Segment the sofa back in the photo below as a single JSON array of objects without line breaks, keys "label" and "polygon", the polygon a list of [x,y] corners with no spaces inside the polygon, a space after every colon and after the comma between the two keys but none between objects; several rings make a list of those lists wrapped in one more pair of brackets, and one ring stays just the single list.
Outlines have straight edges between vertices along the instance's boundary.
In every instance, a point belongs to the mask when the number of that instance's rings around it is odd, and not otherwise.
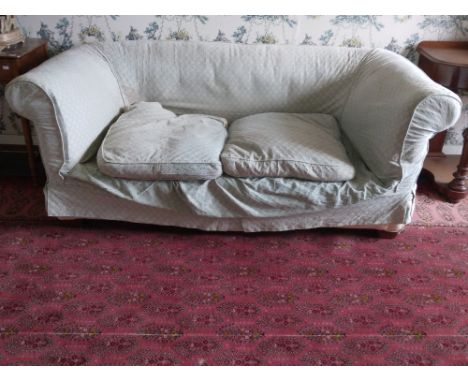
[{"label": "sofa back", "polygon": [[138,100],[157,101],[176,113],[203,113],[225,117],[230,121],[250,114],[270,111],[327,113],[337,116],[342,110],[353,82],[354,75],[363,57],[367,54],[368,50],[360,49],[281,45],[251,45],[216,42],[148,41],[108,43],[92,45],[111,64],[128,104]]},{"label": "sofa back", "polygon": [[404,58],[394,53],[379,49],[374,50],[302,46],[229,44],[219,42],[133,41],[107,44],[83,45],[59,55],[12,81],[6,88],[6,98],[15,112],[33,121],[36,128],[42,157],[50,180],[60,174],[64,175],[77,164],[90,156],[108,126],[128,104],[138,100],[157,101],[177,113],[204,113],[221,116],[231,120],[255,113],[273,111],[329,113],[337,118],[344,133],[370,170],[390,187],[404,178],[416,178],[421,168],[430,137],[454,124],[461,112],[461,101],[458,96],[429,79],[421,70]]}]

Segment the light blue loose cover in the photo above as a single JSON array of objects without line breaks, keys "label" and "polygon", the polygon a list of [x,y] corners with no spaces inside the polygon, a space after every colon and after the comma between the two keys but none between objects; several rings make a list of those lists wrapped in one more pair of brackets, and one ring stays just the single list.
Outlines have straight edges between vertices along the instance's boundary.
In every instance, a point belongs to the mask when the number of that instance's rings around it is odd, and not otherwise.
[{"label": "light blue loose cover", "polygon": [[355,171],[348,157],[341,141],[341,135],[339,127],[334,117],[328,114],[306,113],[279,113],[275,112],[255,114],[236,120],[229,126],[229,137],[221,154],[224,173],[236,177],[273,177],[296,178],[315,181],[344,181],[354,179]]},{"label": "light blue loose cover", "polygon": [[[48,177],[46,192],[49,215],[96,217],[176,225],[205,229],[276,230],[330,226],[409,223],[413,209],[416,180],[426,154],[429,138],[454,124],[460,115],[461,101],[456,95],[436,84],[406,59],[389,51],[301,46],[278,46],[161,41],[144,43],[140,41],[82,46],[63,53],[10,83],[5,94],[14,111],[34,121],[36,127],[41,151]],[[98,171],[95,160],[79,163],[89,147],[126,105],[138,101],[157,101],[175,113],[199,113],[219,116],[232,120],[256,113],[268,112],[321,113],[334,115],[340,126],[344,142],[356,171],[355,179],[342,182],[318,182],[281,178],[259,178],[239,179],[223,176],[214,180],[190,182],[160,181],[155,182],[131,181],[107,177]]]},{"label": "light blue loose cover", "polygon": [[105,135],[97,155],[97,164],[100,171],[107,176],[139,180],[199,180],[214,179],[222,175],[222,165],[220,161],[220,155],[227,137],[226,120],[222,118],[197,114],[185,114],[180,117],[165,109],[158,102],[139,102],[133,105],[114,122]]}]

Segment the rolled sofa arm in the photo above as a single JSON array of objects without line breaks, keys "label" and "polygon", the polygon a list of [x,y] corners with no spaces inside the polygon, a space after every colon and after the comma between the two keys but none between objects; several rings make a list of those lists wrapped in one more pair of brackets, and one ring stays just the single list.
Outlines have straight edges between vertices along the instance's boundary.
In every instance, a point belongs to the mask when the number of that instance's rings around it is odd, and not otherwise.
[{"label": "rolled sofa arm", "polygon": [[89,46],[84,45],[55,56],[36,68],[12,81],[6,88],[6,98],[13,111],[33,122],[39,143],[42,159],[49,179],[65,174],[83,157],[89,147],[118,114],[124,105],[122,96],[116,79],[106,61]]},{"label": "rolled sofa arm", "polygon": [[460,116],[462,104],[460,99],[457,95],[433,81],[416,66],[398,54],[382,49],[376,49],[369,52],[361,64],[348,99],[344,107],[340,120],[343,131],[355,147],[370,170],[386,184],[397,184],[407,177],[417,177],[419,173],[428,150],[428,141],[434,135],[454,125]]}]

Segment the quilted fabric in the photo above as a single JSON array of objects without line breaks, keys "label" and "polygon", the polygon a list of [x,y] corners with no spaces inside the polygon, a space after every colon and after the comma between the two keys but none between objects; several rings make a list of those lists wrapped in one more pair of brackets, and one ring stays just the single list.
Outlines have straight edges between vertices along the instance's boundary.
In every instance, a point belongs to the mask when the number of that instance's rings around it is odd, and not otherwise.
[{"label": "quilted fabric", "polygon": [[[152,187],[163,187],[163,192],[157,194],[162,199],[166,199],[165,205],[149,206],[107,191],[108,184],[96,185],[69,178],[66,184],[59,187],[50,183],[47,187],[46,197],[47,211],[50,216],[115,220],[199,229],[210,231],[241,231],[245,232],[282,231],[323,227],[346,227],[359,225],[406,224],[410,222],[415,203],[415,193],[411,190],[404,194],[377,196],[368,200],[335,208],[326,208],[319,210],[298,207],[307,205],[307,201],[301,201],[302,195],[294,197],[289,188],[289,195],[282,189],[277,200],[294,200],[297,206],[289,211],[271,208],[269,216],[261,216],[267,207],[259,208],[266,199],[255,202],[249,211],[252,216],[237,210],[237,216],[233,217],[226,213],[221,213],[216,217],[194,213],[189,203],[208,206],[212,201],[211,197],[203,204],[204,191],[200,190],[200,196],[194,200],[195,193],[186,194],[176,188],[181,185],[195,182],[158,182]],[[225,202],[229,203],[229,193],[218,201],[214,208]],[[218,187],[215,182],[226,180],[224,176],[209,182],[214,188]],[[171,184],[172,198],[165,190]],[[247,210],[250,197],[243,206]],[[122,187],[129,186],[127,181]],[[317,188],[312,192],[316,195]]]},{"label": "quilted fabric", "polygon": [[55,177],[59,171],[63,177],[74,165],[79,162],[90,146],[102,132],[109,126],[122,110],[124,103],[117,81],[107,63],[89,45],[83,45],[52,58],[45,63],[10,82],[6,90],[6,96],[10,105],[15,112],[33,121],[36,128],[42,155],[49,176]]},{"label": "quilted fabric", "polygon": [[[388,51],[304,46],[277,46],[169,41],[130,42],[88,45],[71,49],[12,81],[6,89],[6,97],[15,112],[32,120],[37,130],[42,157],[48,176],[46,192],[49,214],[55,216],[86,216],[188,226],[206,229],[275,230],[324,226],[407,223],[411,217],[415,184],[430,136],[451,126],[461,113],[461,101],[456,95],[436,84],[402,57]],[[205,181],[136,181],[107,177],[100,173],[94,160],[79,164],[90,146],[120,113],[122,108],[137,100],[161,102],[164,107],[178,114],[190,113],[216,115],[231,121],[256,113],[273,112],[330,114],[336,118],[343,132],[343,141],[357,173],[352,180],[341,182],[319,182],[289,178],[233,178],[225,176]],[[78,184],[87,191],[81,193]]]},{"label": "quilted fabric", "polygon": [[332,116],[324,114],[264,113],[242,118],[233,122],[229,129],[229,138],[221,155],[224,172],[234,177],[288,177],[321,181],[343,181],[352,179],[355,173],[354,168],[347,156],[346,151],[340,140],[340,131],[336,121]]},{"label": "quilted fabric", "polygon": [[197,113],[221,116],[230,121],[256,113],[267,112],[327,113],[336,116],[341,112],[353,83],[358,66],[369,50],[361,49],[281,45],[251,45],[216,42],[152,41],[124,42],[116,43],[100,43],[92,45],[109,63],[115,74],[128,104],[141,100],[158,102],[178,114]]},{"label": "quilted fabric", "polygon": [[455,124],[461,113],[461,100],[457,95],[429,79],[426,74],[410,62],[399,55],[382,49],[376,49],[367,55],[356,72],[353,89],[339,119],[340,125],[373,173],[385,182],[398,181],[407,176],[419,173],[421,164],[427,154],[429,138]]},{"label": "quilted fabric", "polygon": [[380,197],[384,198],[392,196],[399,200],[407,200],[409,194],[413,191],[414,179],[407,179],[397,191],[384,187],[379,180],[368,170],[355,151],[350,147],[348,142],[343,140],[356,171],[355,177],[351,180],[343,182],[320,182],[294,178],[251,177],[247,178],[237,178],[225,175],[213,180],[199,181],[137,181],[105,176],[98,169],[96,163],[92,161],[76,166],[68,176],[67,180],[70,181],[74,178],[84,182],[93,184],[116,196],[147,206],[170,210],[176,215],[190,215],[194,217],[247,219],[253,218],[263,220],[267,218],[287,217],[320,212],[330,209],[338,209],[349,205],[367,202]]},{"label": "quilted fabric", "polygon": [[222,168],[219,156],[224,144],[227,135],[225,119],[202,115],[188,115],[178,116],[162,107],[158,102],[142,102],[134,105],[117,120],[110,128],[102,143],[97,156],[97,164],[101,172],[109,176],[129,179],[146,180],[176,180],[213,179],[219,177],[222,173]]}]

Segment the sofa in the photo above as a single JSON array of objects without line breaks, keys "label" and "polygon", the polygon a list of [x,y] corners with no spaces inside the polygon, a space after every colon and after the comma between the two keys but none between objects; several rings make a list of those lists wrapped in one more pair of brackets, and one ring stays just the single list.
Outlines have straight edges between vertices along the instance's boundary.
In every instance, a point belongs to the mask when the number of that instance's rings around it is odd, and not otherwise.
[{"label": "sofa", "polygon": [[[417,180],[432,136],[454,125],[461,113],[461,101],[457,95],[435,83],[407,59],[388,50],[281,45],[250,45],[213,42],[153,41],[129,41],[125,42],[87,44],[73,48],[50,59],[38,67],[12,81],[6,88],[6,97],[13,111],[33,122],[47,179],[44,191],[48,215],[64,219],[75,218],[115,220],[221,231],[277,231],[326,227],[367,228],[399,233],[410,222],[415,204]],[[175,115],[193,114],[215,116],[226,120],[229,136],[229,126],[241,118],[264,113],[317,113],[330,116],[338,126],[341,141],[354,168],[351,179],[335,181],[325,181],[265,175],[235,177],[222,172],[212,179],[162,180],[129,179],[103,174],[97,162],[99,148],[111,125],[116,122],[121,114],[138,102],[157,102]]]}]

